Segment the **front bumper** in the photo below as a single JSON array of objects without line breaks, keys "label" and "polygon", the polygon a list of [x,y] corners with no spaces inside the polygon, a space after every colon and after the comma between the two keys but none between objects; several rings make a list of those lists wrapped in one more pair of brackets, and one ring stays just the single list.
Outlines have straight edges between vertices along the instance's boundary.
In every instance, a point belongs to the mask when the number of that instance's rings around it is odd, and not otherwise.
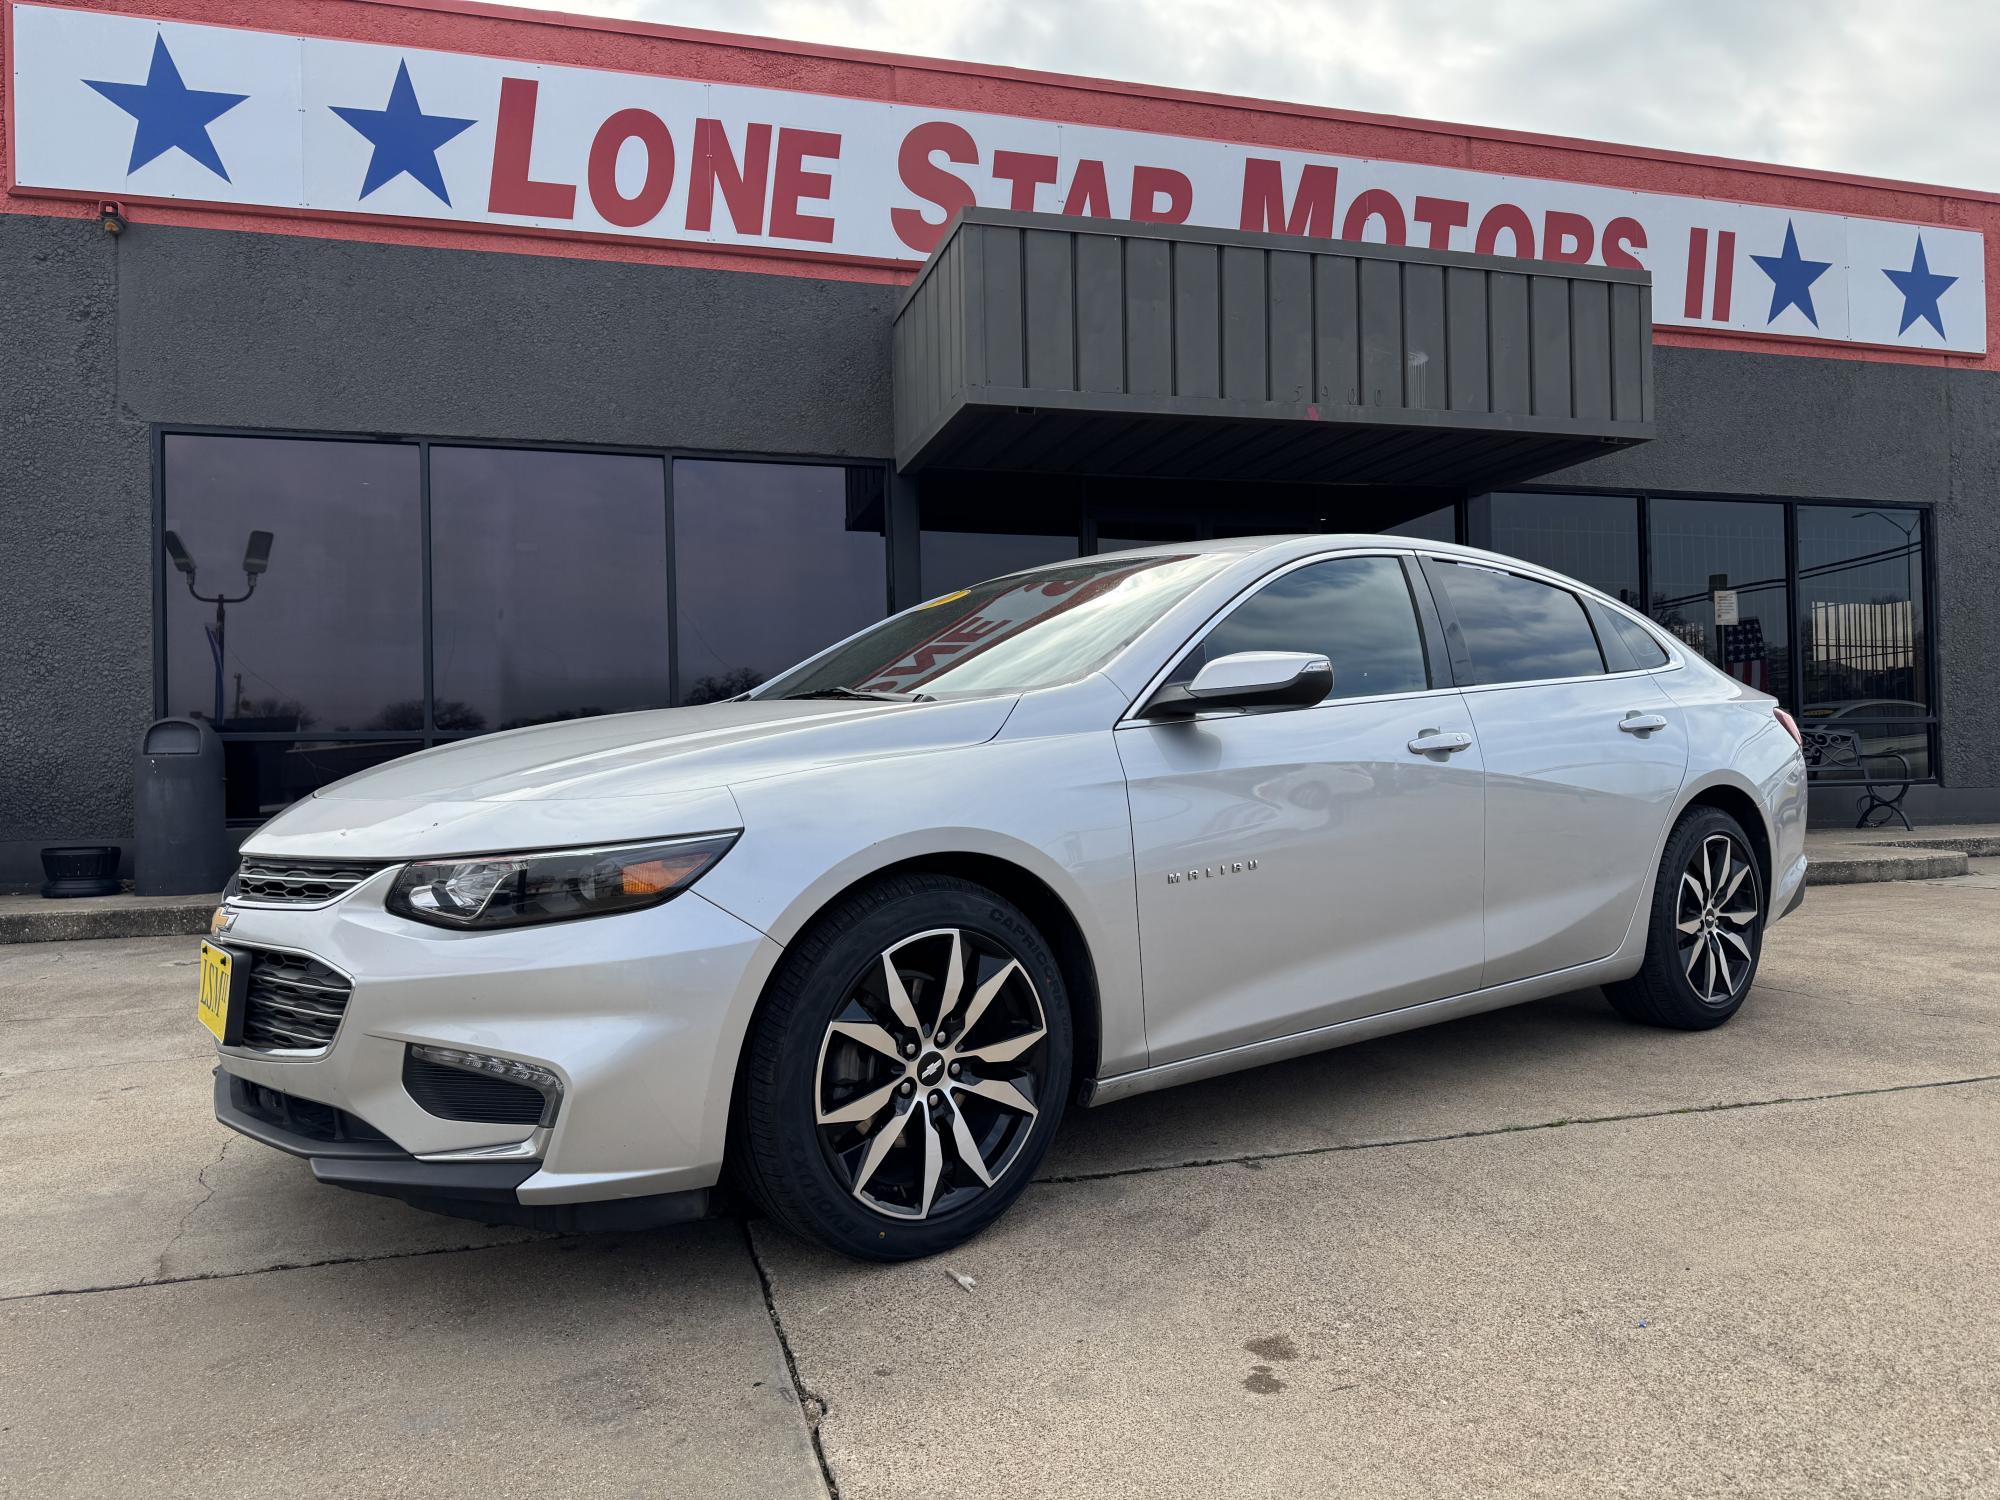
[{"label": "front bumper", "polygon": [[[330,1046],[309,1056],[231,1046],[218,1048],[217,1117],[228,1126],[311,1161],[320,1180],[492,1220],[577,1228],[574,1215],[525,1212],[581,1204],[603,1205],[585,1218],[617,1220],[616,1204],[671,1195],[700,1195],[719,1179],[735,1065],[753,1007],[779,951],[775,943],[692,892],[651,910],[537,927],[475,933],[434,930],[389,914],[381,903],[395,872],[392,866],[329,905],[314,908],[231,905],[229,929],[214,940],[233,948],[304,953],[352,980],[345,1008]],[[449,1119],[428,1111],[405,1086],[405,1058],[414,1043],[512,1058],[551,1070],[562,1080],[562,1106],[546,1127]],[[246,1104],[256,1088],[344,1113],[376,1140],[368,1150],[297,1131]],[[688,1204],[667,1210],[672,1218],[688,1217]]]},{"label": "front bumper", "polygon": [[710,1196],[704,1189],[573,1204],[523,1204],[517,1190],[541,1169],[538,1161],[435,1162],[413,1157],[386,1139],[329,1139],[288,1122],[269,1092],[216,1067],[214,1104],[217,1121],[259,1142],[307,1160],[318,1182],[396,1198],[433,1212],[548,1230],[645,1229],[704,1217]]}]

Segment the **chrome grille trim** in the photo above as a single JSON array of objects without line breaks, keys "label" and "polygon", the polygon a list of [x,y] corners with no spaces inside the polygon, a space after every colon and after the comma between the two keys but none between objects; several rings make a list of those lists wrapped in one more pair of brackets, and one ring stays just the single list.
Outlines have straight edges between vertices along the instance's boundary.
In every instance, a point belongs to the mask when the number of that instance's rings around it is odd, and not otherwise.
[{"label": "chrome grille trim", "polygon": [[235,901],[246,906],[281,907],[321,906],[332,903],[386,866],[388,862],[316,860],[284,860],[246,856],[239,865]]}]

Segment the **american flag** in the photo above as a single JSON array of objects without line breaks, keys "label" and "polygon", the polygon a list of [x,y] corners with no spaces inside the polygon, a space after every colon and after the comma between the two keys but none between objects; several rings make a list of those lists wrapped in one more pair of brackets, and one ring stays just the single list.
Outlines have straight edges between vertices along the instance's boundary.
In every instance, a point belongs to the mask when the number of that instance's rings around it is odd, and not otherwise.
[{"label": "american flag", "polygon": [[1769,691],[1769,679],[1764,638],[1760,621],[1753,619],[1722,627],[1721,632],[1725,670],[1733,677],[1760,691]]}]

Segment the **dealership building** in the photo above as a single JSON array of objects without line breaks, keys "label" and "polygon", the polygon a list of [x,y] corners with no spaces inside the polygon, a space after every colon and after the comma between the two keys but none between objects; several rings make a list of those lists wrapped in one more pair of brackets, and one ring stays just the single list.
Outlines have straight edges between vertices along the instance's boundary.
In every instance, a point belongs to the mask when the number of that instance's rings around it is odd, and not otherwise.
[{"label": "dealership building", "polygon": [[890,611],[1012,568],[1136,545],[1243,533],[1364,530],[1469,542],[1557,567],[1647,611],[1696,652],[1784,701],[1825,750],[1815,821],[1852,822],[1856,769],[1912,787],[1904,807],[1919,822],[2000,818],[2000,360],[1990,346],[2000,196],[1578,140],[442,0],[153,0],[146,6],[4,2],[0,541],[0,886],[36,882],[43,845],[133,842],[135,751],[154,717],[209,719],[224,743],[227,820],[244,830],[321,784],[430,744],[534,722],[726,697]]}]

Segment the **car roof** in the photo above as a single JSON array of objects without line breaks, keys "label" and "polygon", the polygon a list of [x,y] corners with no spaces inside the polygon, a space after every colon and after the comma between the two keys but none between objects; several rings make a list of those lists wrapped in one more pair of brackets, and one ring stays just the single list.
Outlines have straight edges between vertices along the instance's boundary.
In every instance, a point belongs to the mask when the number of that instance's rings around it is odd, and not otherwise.
[{"label": "car roof", "polygon": [[[1565,578],[1569,576],[1528,560],[1455,543],[1389,533],[1291,533],[1162,543],[1096,555],[1100,557],[1234,553],[1246,557],[1269,553],[1274,561],[1326,551],[1360,548],[1390,548],[1451,556],[1512,570],[1525,570]],[[1019,571],[1037,572],[1073,564],[1074,559]],[[1569,581],[1586,588],[1578,579]]]}]

